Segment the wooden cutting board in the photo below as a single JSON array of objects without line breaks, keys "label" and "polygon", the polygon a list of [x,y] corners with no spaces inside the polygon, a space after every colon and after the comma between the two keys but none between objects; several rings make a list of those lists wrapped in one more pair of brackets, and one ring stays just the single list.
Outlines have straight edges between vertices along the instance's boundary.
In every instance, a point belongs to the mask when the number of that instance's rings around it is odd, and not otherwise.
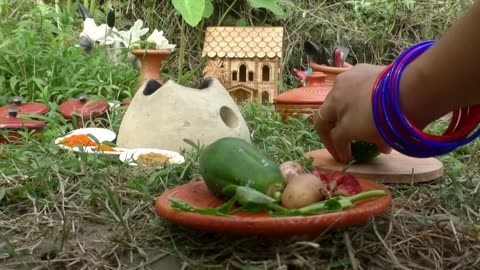
[{"label": "wooden cutting board", "polygon": [[[442,162],[435,158],[415,158],[404,155],[396,151],[394,151],[389,155],[381,154],[369,163],[361,164],[353,164],[347,171],[357,177],[385,183],[405,183],[426,182],[434,180],[443,176],[444,172],[444,167]],[[305,157],[310,158],[314,158],[313,166],[327,172],[334,171],[341,171],[345,164],[337,162],[326,149],[321,149],[306,153]]]}]

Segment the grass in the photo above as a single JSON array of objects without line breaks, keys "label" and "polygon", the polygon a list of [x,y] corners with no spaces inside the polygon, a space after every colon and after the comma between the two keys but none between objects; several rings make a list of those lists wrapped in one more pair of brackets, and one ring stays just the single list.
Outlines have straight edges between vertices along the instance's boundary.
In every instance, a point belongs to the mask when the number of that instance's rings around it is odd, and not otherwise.
[{"label": "grass", "polygon": [[[23,95],[26,101],[46,102],[51,110],[42,119],[48,126],[36,141],[26,136],[23,145],[0,145],[0,269],[326,269],[476,269],[480,265],[479,222],[480,188],[479,153],[479,140],[439,158],[445,163],[446,175],[428,184],[385,185],[394,195],[393,205],[388,211],[366,223],[328,232],[313,239],[294,239],[278,241],[233,237],[196,231],[170,224],[156,215],[153,206],[155,199],[167,189],[198,179],[198,149],[185,152],[187,163],[157,170],[128,166],[113,158],[66,152],[53,145],[52,140],[59,135],[76,128],[58,113],[58,104],[83,93],[118,104],[124,98],[130,97],[138,72],[126,63],[115,64],[108,61],[103,50],[98,50],[92,55],[86,55],[74,47],[81,24],[75,4],[60,6],[60,14],[42,12],[27,0],[0,1],[0,88],[2,92],[0,104],[7,104],[13,95]],[[437,38],[472,1],[322,1],[283,1],[288,14],[287,18],[277,18],[262,10],[253,10],[242,0],[225,17],[224,25],[233,25],[241,18],[251,25],[285,25],[283,90],[291,88],[298,83],[289,71],[294,67],[307,68],[302,46],[304,39],[316,39],[329,49],[334,43],[349,46],[352,50],[348,62],[388,63],[403,49],[418,41]],[[272,159],[280,163],[293,158],[308,167],[303,153],[324,147],[306,119],[291,119],[284,124],[271,103],[265,107],[253,102],[240,107],[250,129],[254,144]],[[140,16],[150,25],[158,25],[174,43],[179,44],[177,32],[181,23],[169,1],[145,1],[137,5],[132,1],[111,1],[123,16],[118,22],[125,25]],[[186,27],[184,70],[191,70],[198,66],[205,26],[215,24],[231,2],[217,0],[215,13],[196,28]],[[163,73],[166,78],[174,79],[179,63],[174,55],[165,62]],[[122,116],[122,109],[113,109],[108,116],[109,129],[118,131]],[[437,133],[445,128],[446,122],[438,121],[428,129]],[[105,7],[99,3],[94,15],[103,21]],[[201,81],[200,73],[184,84],[195,86]]]}]

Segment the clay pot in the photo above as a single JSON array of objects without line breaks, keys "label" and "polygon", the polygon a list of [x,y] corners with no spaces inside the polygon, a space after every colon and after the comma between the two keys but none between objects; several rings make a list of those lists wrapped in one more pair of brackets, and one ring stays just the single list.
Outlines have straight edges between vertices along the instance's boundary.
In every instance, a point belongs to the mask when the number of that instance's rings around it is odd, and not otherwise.
[{"label": "clay pot", "polygon": [[107,102],[101,101],[89,102],[90,98],[86,95],[82,94],[78,98],[69,100],[63,103],[59,107],[59,109],[64,118],[71,120],[73,116],[78,117],[77,128],[79,128],[96,125],[106,125],[106,120],[103,116],[109,108],[110,106]]},{"label": "clay pot", "polygon": [[191,88],[180,85],[172,80],[168,80],[165,84],[161,85],[155,80],[146,81],[135,95],[123,116],[116,143],[121,148],[155,148],[179,152],[183,149],[190,150],[191,146],[184,142],[185,138],[201,145],[207,145],[222,137],[238,137],[250,142],[250,133],[247,125],[237,105],[221,83],[213,78],[203,83],[200,89]]},{"label": "clay pot", "polygon": [[[333,85],[328,83],[327,82],[328,76],[322,72],[314,72],[307,76],[307,82],[305,86],[289,90],[274,98],[276,111],[280,112],[284,121],[290,116],[299,117],[302,115],[307,114],[312,116],[320,107],[324,102]],[[313,124],[313,117],[310,117],[310,120]]]},{"label": "clay pot", "polygon": [[14,108],[18,110],[18,114],[20,115],[25,114],[35,114],[42,115],[46,114],[49,110],[48,106],[44,104],[35,102],[32,102],[22,103],[23,97],[21,96],[15,96],[12,98],[12,102],[11,104],[0,107],[0,117],[9,117],[9,109]]},{"label": "clay pot", "polygon": [[353,67],[352,66],[352,65],[348,63],[344,63],[344,67],[334,67],[325,65],[321,65],[310,61],[309,65],[313,70],[315,72],[321,72],[327,75],[327,80],[326,78],[325,83],[328,85],[333,86],[334,83],[337,75],[348,70]]},{"label": "clay pot", "polygon": [[19,111],[17,108],[8,108],[8,117],[0,117],[0,130],[6,131],[6,135],[0,136],[0,144],[12,143],[19,144],[19,140],[24,136],[17,131],[21,131],[25,130],[30,131],[34,130],[33,135],[40,133],[45,127],[45,123],[41,121],[34,120],[22,118],[17,118]]},{"label": "clay pot", "polygon": [[134,92],[136,92],[143,84],[147,80],[155,80],[162,85],[164,84],[164,80],[161,75],[161,71],[162,65],[163,60],[171,54],[171,51],[165,49],[157,50],[147,49],[149,50],[139,49],[135,49],[130,52],[137,57],[141,64],[141,67],[139,77],[139,84],[135,87]]}]

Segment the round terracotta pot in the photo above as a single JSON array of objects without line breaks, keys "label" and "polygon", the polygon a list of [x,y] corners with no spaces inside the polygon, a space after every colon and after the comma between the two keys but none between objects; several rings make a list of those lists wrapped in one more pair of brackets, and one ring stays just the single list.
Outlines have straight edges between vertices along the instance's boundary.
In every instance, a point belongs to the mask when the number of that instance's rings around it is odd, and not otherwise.
[{"label": "round terracotta pot", "polygon": [[79,118],[76,124],[77,128],[81,128],[85,127],[98,125],[105,126],[108,124],[106,118],[104,117],[106,112],[110,107],[109,103],[102,101],[97,101],[89,103],[90,97],[86,95],[82,94],[77,98],[66,101],[59,106],[59,110],[64,117],[69,120],[73,120],[74,115]]},{"label": "round terracotta pot", "polygon": [[0,117],[0,130],[3,134],[0,135],[0,144],[5,144],[10,143],[17,144],[21,144],[21,140],[24,136],[18,131],[28,130],[33,132],[32,136],[34,137],[43,131],[45,124],[43,121],[40,121],[23,118],[18,118],[19,108],[10,108],[7,111],[9,116],[5,117]]},{"label": "round terracotta pot", "polygon": [[135,49],[130,52],[137,57],[141,63],[141,67],[139,77],[139,84],[135,88],[134,93],[138,90],[144,81],[152,79],[158,81],[162,85],[165,83],[161,75],[161,71],[162,65],[163,60],[171,54],[170,50],[163,49],[159,50],[155,50],[147,49],[149,50],[139,49]]},{"label": "round terracotta pot", "polygon": [[[290,116],[297,117],[307,114],[311,116],[317,111],[324,102],[328,94],[332,88],[332,85],[327,82],[328,75],[322,72],[316,72],[316,71],[307,76],[307,82],[305,86],[289,90],[274,98],[276,111],[280,112],[284,121]],[[313,117],[310,117],[310,122],[313,122]]]},{"label": "round terracotta pot", "polygon": [[326,84],[333,86],[334,83],[337,75],[348,70],[352,68],[352,65],[348,63],[344,63],[344,67],[334,67],[325,65],[321,65],[310,61],[309,65],[315,73],[316,72],[322,72],[327,75]]},{"label": "round terracotta pot", "polygon": [[11,104],[0,107],[0,117],[9,117],[9,111],[11,108],[15,108],[18,110],[18,114],[20,115],[25,114],[35,114],[42,115],[46,114],[49,110],[48,106],[44,104],[35,102],[31,102],[23,103],[22,104],[23,98],[22,96],[13,96]]}]

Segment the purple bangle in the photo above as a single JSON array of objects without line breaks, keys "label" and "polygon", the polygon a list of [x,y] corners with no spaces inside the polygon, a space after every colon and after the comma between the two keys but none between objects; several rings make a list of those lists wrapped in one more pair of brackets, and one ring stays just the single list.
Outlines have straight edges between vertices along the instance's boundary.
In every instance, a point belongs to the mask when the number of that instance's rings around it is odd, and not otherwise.
[{"label": "purple bangle", "polygon": [[381,135],[390,146],[403,154],[415,157],[428,157],[442,155],[451,151],[472,141],[480,135],[480,129],[469,136],[468,134],[457,139],[443,140],[433,140],[426,137],[415,130],[402,113],[399,102],[399,87],[401,76],[408,64],[414,60],[434,44],[434,41],[426,41],[413,46],[400,55],[396,61],[383,72],[381,73],[373,90],[372,103],[375,123]]}]

